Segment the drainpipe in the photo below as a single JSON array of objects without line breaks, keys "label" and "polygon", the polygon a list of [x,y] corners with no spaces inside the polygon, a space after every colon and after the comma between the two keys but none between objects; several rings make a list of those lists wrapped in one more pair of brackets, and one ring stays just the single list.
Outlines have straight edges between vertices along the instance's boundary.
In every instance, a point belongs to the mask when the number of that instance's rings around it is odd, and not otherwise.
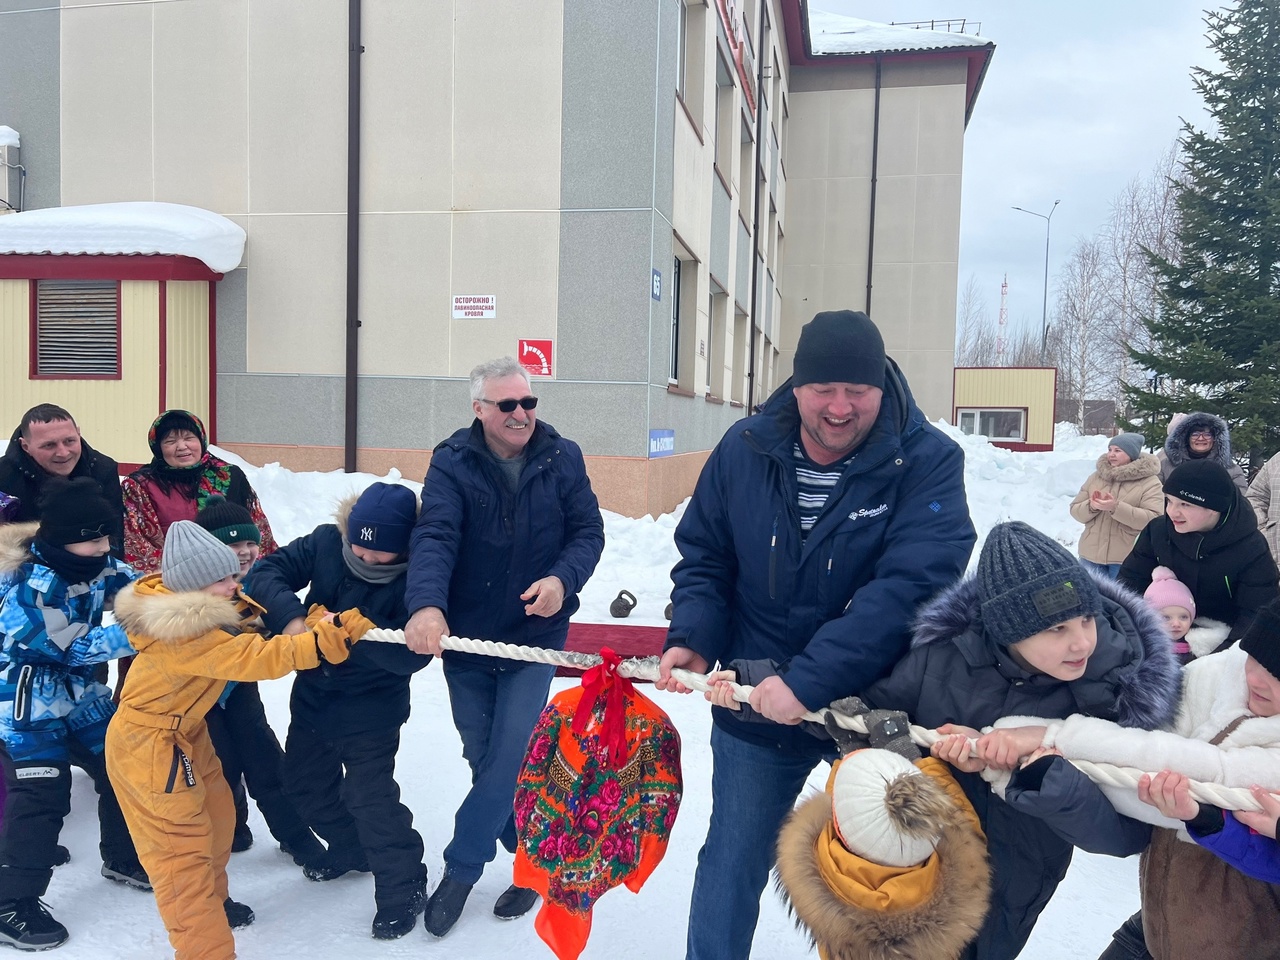
[{"label": "drainpipe", "polygon": [[359,276],[360,148],[360,99],[361,85],[360,58],[364,49],[361,42],[361,0],[349,0],[348,125],[346,296],[346,336],[344,470],[349,473],[357,471],[357,445],[358,355],[360,321],[358,311]]},{"label": "drainpipe", "polygon": [[761,3],[756,32],[757,56],[756,113],[755,133],[756,147],[754,156],[752,233],[751,238],[751,288],[749,300],[749,346],[747,400],[745,415],[750,416],[755,412],[756,361],[759,257],[759,234],[761,215],[761,186],[765,183],[762,159],[764,126],[763,83],[767,52],[764,48],[765,3]]},{"label": "drainpipe", "polygon": [[882,57],[876,54],[875,61],[874,110],[870,186],[870,210],[868,232],[868,250],[866,290],[864,312],[871,316],[873,267],[874,259],[874,241],[878,175],[878,143],[882,82]]}]

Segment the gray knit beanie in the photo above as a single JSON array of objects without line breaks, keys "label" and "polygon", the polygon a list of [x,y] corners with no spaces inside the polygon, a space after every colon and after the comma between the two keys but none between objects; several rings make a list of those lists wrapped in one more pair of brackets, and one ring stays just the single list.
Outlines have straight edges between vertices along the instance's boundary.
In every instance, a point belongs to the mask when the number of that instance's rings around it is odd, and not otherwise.
[{"label": "gray knit beanie", "polygon": [[1131,461],[1135,461],[1140,458],[1145,441],[1144,436],[1136,433],[1122,432],[1109,440],[1107,445],[1116,447],[1128,455]]},{"label": "gray knit beanie", "polygon": [[238,575],[240,571],[239,560],[231,549],[198,524],[187,520],[174,521],[167,531],[161,561],[161,572],[164,585],[174,592],[187,592],[200,590],[231,575]]},{"label": "gray knit beanie", "polygon": [[1023,522],[1009,522],[994,527],[981,550],[976,573],[977,591],[985,632],[998,647],[1005,648],[1055,625],[1080,616],[1096,616],[1102,611],[1101,599],[1094,581],[1073,555],[1057,542]]}]

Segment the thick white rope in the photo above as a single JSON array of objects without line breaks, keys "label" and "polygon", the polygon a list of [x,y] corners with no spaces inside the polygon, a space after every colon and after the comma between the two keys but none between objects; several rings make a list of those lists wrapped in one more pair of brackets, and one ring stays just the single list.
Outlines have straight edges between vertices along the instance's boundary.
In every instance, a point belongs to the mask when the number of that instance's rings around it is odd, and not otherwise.
[{"label": "thick white rope", "polygon": [[[599,655],[526,646],[445,635],[442,639],[443,649],[545,664],[586,671],[604,662]],[[1258,811],[1261,807],[1247,789],[1222,786],[1214,783],[1189,780],[1190,794],[1195,800],[1229,810]],[[1067,758],[1066,759],[1093,781],[1101,785],[1136,790],[1140,778],[1146,772],[1136,768]],[[659,657],[625,659],[619,664],[618,674],[626,678],[655,681],[659,678]],[[841,728],[865,735],[868,731],[862,719],[824,708],[816,712],[806,712],[801,719],[823,724],[829,714]],[[671,670],[672,678],[693,690],[705,692],[711,688],[706,675],[678,668]],[[931,729],[911,724],[909,730],[912,742],[927,749],[944,736]],[[364,634],[363,641],[405,643],[403,630],[373,629]],[[732,697],[739,702],[748,702],[754,687],[732,683]]]}]

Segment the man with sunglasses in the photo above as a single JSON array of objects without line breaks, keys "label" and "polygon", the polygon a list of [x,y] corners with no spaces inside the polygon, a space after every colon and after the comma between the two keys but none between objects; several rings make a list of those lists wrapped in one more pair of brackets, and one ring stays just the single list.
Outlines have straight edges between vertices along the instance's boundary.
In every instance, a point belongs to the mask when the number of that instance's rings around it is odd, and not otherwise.
[{"label": "man with sunglasses", "polygon": [[[513,359],[506,357],[479,365],[470,373],[473,422],[434,449],[422,493],[422,509],[411,540],[406,605],[412,615],[405,630],[409,649],[441,656],[441,637],[455,635],[561,650],[565,644],[570,616],[579,608],[577,595],[594,570],[604,546],[603,522],[579,447],[537,417],[529,376]],[[473,886],[496,853],[497,842],[514,853],[516,841],[513,806],[516,783],[530,734],[546,702],[554,667],[449,651],[441,657],[453,715],[472,774],[472,787],[455,814],[454,834],[444,853],[445,875],[426,905],[424,925],[431,935],[442,938],[456,923]],[[526,914],[538,899],[533,891],[512,885],[498,898],[492,912],[503,920]]]}]

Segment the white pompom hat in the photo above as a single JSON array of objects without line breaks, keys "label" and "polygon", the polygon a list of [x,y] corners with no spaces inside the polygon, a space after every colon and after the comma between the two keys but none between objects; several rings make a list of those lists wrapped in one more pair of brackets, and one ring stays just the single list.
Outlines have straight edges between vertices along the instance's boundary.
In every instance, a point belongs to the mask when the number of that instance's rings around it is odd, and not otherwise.
[{"label": "white pompom hat", "polygon": [[832,786],[832,813],[836,831],[846,848],[864,859],[889,867],[908,867],[922,863],[934,853],[948,814],[949,800],[933,780],[905,758],[893,752],[877,749],[863,749],[848,755],[840,762]]}]

